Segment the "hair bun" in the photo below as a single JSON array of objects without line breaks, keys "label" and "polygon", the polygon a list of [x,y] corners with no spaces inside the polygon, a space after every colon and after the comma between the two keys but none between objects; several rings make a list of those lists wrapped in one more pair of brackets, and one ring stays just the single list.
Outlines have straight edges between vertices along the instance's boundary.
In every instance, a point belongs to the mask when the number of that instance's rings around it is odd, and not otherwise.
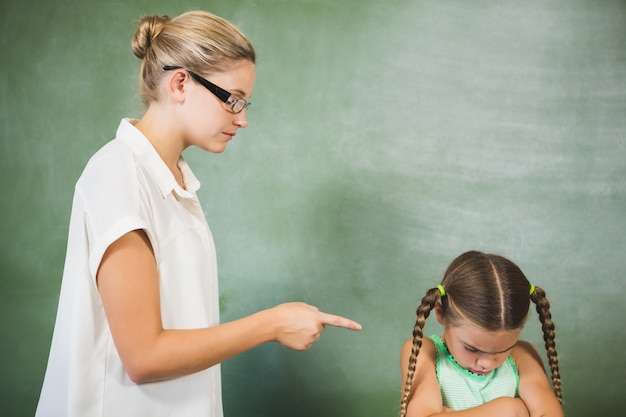
[{"label": "hair bun", "polygon": [[139,21],[137,29],[132,39],[131,45],[134,55],[141,59],[145,57],[154,40],[163,30],[166,24],[171,20],[169,16],[145,16]]}]

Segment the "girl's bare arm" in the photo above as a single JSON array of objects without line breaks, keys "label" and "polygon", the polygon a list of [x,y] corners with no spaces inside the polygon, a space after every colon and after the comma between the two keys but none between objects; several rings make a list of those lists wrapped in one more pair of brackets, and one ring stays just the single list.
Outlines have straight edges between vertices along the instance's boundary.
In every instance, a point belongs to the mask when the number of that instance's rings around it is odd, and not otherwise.
[{"label": "girl's bare arm", "polygon": [[529,411],[530,417],[563,417],[564,413],[560,404],[550,384],[546,374],[539,354],[533,345],[527,342],[520,341],[514,349],[512,353],[513,358],[518,368],[520,378],[519,387],[519,393],[521,398],[525,403]]}]

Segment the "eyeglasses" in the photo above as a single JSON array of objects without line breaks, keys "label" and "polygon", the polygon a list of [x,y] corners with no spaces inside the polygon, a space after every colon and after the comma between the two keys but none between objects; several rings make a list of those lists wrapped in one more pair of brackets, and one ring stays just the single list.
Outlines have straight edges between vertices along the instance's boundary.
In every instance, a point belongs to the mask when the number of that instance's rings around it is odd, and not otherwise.
[{"label": "eyeglasses", "polygon": [[161,68],[166,71],[178,69],[183,69],[188,72],[190,76],[211,92],[219,99],[228,106],[230,113],[237,114],[248,108],[252,104],[242,98],[234,96],[229,92],[214,84],[192,71],[179,66],[173,66],[165,65]]}]

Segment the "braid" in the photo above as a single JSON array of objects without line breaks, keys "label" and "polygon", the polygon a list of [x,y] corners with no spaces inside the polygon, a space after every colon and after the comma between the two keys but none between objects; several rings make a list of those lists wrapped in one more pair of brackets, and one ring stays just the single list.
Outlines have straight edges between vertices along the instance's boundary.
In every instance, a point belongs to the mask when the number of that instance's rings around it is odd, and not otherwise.
[{"label": "braid", "polygon": [[413,344],[409,361],[408,370],[401,404],[400,417],[405,417],[407,412],[408,403],[415,371],[416,367],[416,361],[422,345],[423,337],[423,330],[425,322],[436,303],[441,298],[441,294],[438,288],[431,288],[423,298],[420,305],[416,311],[417,318],[413,331]]},{"label": "braid", "polygon": [[562,393],[561,388],[562,384],[559,369],[557,353],[555,346],[555,327],[551,318],[551,314],[549,310],[550,304],[545,295],[543,288],[536,287],[530,299],[536,304],[536,310],[539,316],[540,321],[542,324],[543,336],[547,353],[551,375],[553,388],[559,402],[562,402]]}]

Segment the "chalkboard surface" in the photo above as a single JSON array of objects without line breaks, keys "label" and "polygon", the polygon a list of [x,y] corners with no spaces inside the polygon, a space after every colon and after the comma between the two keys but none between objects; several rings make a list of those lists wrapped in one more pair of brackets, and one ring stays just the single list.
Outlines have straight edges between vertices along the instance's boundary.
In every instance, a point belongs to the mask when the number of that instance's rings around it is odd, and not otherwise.
[{"label": "chalkboard surface", "polygon": [[[257,348],[222,364],[226,417],[278,416],[396,416],[400,390],[399,349],[412,330],[415,308],[426,289],[438,283],[449,261],[470,248],[500,253],[518,262],[532,282],[545,288],[552,303],[563,378],[566,413],[569,417],[623,416],[626,374],[624,314],[626,227],[626,2],[617,0],[473,1],[344,0],[166,1],[4,0],[0,5],[0,135],[0,214],[0,416],[33,416],[45,368],[58,299],[73,188],[88,157],[112,137],[121,117],[141,117],[142,108],[137,96],[138,61],[130,52],[130,39],[142,14],[174,14],[200,7],[232,20],[251,38],[258,52],[257,83],[249,113],[250,127],[237,136],[223,155],[211,155],[190,148],[185,155],[203,185],[199,193],[217,244],[220,274],[222,320],[228,321],[284,301],[302,300],[362,322],[360,334],[329,327],[310,351],[297,353],[272,344]],[[542,349],[540,323],[532,313],[523,335]],[[426,331],[440,331],[429,321]]]}]

